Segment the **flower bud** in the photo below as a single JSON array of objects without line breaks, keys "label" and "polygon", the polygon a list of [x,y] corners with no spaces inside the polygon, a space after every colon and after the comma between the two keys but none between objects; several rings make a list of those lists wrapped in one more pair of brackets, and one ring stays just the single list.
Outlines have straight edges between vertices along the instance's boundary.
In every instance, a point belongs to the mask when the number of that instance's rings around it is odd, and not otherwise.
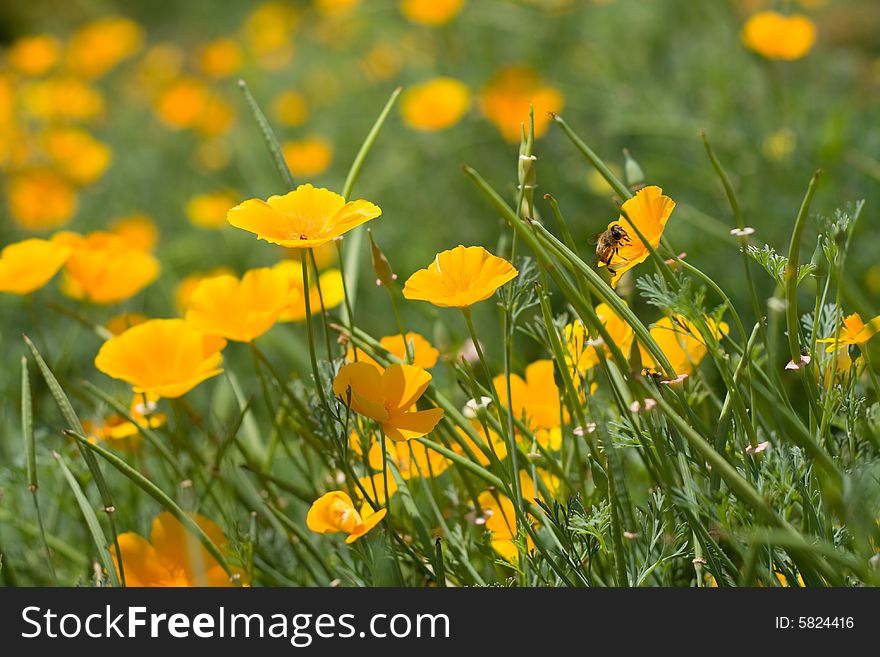
[{"label": "flower bud", "polygon": [[368,231],[371,247],[371,259],[373,268],[376,275],[376,285],[389,287],[393,281],[397,280],[397,275],[393,273],[390,263],[375,241],[370,230]]}]

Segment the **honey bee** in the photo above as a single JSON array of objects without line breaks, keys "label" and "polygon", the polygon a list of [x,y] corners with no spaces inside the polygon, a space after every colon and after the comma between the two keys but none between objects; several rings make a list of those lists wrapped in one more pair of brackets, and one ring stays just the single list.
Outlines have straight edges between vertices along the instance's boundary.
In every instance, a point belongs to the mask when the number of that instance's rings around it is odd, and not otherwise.
[{"label": "honey bee", "polygon": [[596,252],[597,260],[609,267],[614,256],[618,255],[618,251],[620,247],[629,244],[631,241],[625,229],[618,224],[614,224],[608,229],[597,236]]}]

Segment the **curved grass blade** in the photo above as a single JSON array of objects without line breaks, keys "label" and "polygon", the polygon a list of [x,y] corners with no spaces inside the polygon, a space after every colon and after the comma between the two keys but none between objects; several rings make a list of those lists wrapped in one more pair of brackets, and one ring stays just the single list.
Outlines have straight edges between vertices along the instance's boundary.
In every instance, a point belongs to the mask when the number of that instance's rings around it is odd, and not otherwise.
[{"label": "curved grass blade", "polygon": [[247,104],[259,127],[264,140],[272,156],[274,164],[286,186],[291,190],[295,188],[295,182],[284,157],[278,140],[267,119],[250,90],[245,80],[239,80],[238,84]]}]

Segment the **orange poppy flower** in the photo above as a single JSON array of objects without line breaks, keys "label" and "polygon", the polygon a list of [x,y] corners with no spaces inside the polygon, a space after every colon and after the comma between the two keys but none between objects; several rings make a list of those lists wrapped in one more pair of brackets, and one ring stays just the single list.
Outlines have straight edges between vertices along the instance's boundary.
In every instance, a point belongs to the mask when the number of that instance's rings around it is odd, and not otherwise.
[{"label": "orange poppy flower", "polygon": [[17,225],[28,230],[42,230],[56,228],[68,222],[75,212],[78,204],[76,191],[69,181],[56,171],[44,167],[24,170],[8,176],[6,192],[10,215]]},{"label": "orange poppy flower", "polygon": [[0,291],[20,295],[28,294],[44,286],[61,268],[69,257],[73,250],[70,246],[51,240],[32,238],[5,246],[0,253]]},{"label": "orange poppy flower", "polygon": [[[186,528],[180,521],[167,511],[153,519],[149,541],[133,531],[118,535],[119,546],[127,587],[192,587],[196,586],[223,587],[234,586],[229,576],[210,553]],[[204,516],[192,512],[190,516],[220,550],[224,550],[229,543],[219,526]],[[113,545],[111,552],[118,571],[119,558]]]},{"label": "orange poppy flower", "polygon": [[155,223],[148,215],[137,213],[115,219],[110,226],[110,232],[123,238],[127,245],[135,249],[148,252],[154,250],[159,238],[159,232]]},{"label": "orange poppy flower", "polygon": [[[548,429],[558,426],[561,420],[560,393],[554,379],[554,362],[550,360],[537,360],[525,368],[525,380],[513,373],[510,378],[510,393],[514,417],[524,418],[529,427],[535,429]],[[502,404],[507,408],[507,388],[504,374],[493,378],[493,383]]]},{"label": "orange poppy flower", "polygon": [[[490,465],[491,460],[485,450],[493,451],[499,461],[504,459],[507,454],[507,444],[504,438],[495,432],[490,430],[490,440],[486,440],[486,432],[481,422],[475,421],[471,421],[472,426],[480,438],[481,445],[477,445],[465,431],[460,427],[455,427],[462,440],[466,443],[477,460],[477,462],[484,466]],[[464,456],[468,454],[460,443],[456,442],[452,444],[453,451]]]},{"label": "orange poppy flower", "polygon": [[111,150],[106,144],[96,139],[86,131],[72,126],[50,128],[42,134],[41,139],[44,149],[54,163],[55,167],[77,185],[87,185],[93,183],[103,175],[111,160]]},{"label": "orange poppy flower", "polygon": [[165,398],[176,398],[191,390],[203,381],[222,372],[222,356],[220,352],[226,345],[226,339],[214,336],[207,336],[197,331],[181,319],[155,319],[135,326],[107,340],[100,349],[95,359],[95,368],[112,377],[123,380],[132,385],[135,392]]},{"label": "orange poppy flower", "polygon": [[240,279],[232,275],[222,275],[202,280],[193,291],[188,301],[185,319],[195,329],[209,335],[218,335],[238,342],[250,342],[270,329],[279,318],[287,303],[290,285],[286,276],[274,269],[260,268],[247,271]]},{"label": "orange poppy flower", "polygon": [[96,78],[102,76],[123,60],[133,55],[140,49],[143,39],[143,30],[139,25],[130,19],[119,17],[107,17],[93,21],[74,33],[70,40],[67,56],[67,65],[73,73],[85,78]]},{"label": "orange poppy flower", "polygon": [[880,330],[880,315],[877,316],[865,323],[857,312],[843,318],[843,325],[838,336],[833,336],[818,339],[817,342],[823,343],[827,343],[826,352],[831,352],[849,345],[860,345],[864,344]]},{"label": "orange poppy flower", "polygon": [[807,16],[796,14],[788,16],[772,11],[763,11],[750,17],[743,28],[742,38],[747,47],[768,59],[795,60],[803,57],[811,50],[816,38],[816,26]]},{"label": "orange poppy flower", "polygon": [[307,525],[309,529],[317,533],[331,533],[344,532],[348,534],[345,542],[349,544],[366,534],[384,518],[387,512],[384,508],[372,513],[369,505],[364,506],[364,516],[356,510],[350,497],[342,491],[331,491],[317,499],[310,508],[307,515]]},{"label": "orange poppy flower", "polygon": [[[446,470],[451,464],[449,460],[439,453],[428,448],[419,441],[386,441],[386,456],[389,462],[394,464],[403,479],[408,480],[413,477],[425,476],[423,477],[437,476]],[[376,438],[371,438],[367,455],[367,460],[369,467],[375,470],[381,470],[383,466],[383,459],[380,440]],[[363,448],[361,436],[356,432],[352,432],[349,442],[350,449],[358,457],[363,457]]]},{"label": "orange poppy flower", "polygon": [[285,142],[282,146],[282,153],[290,171],[294,177],[303,178],[313,178],[319,176],[327,170],[331,163],[333,155],[333,147],[325,138],[313,136],[302,139]]},{"label": "orange poppy flower", "polygon": [[[430,369],[436,365],[440,353],[422,336],[414,332],[407,332],[404,336],[398,335],[386,336],[380,339],[381,346],[402,362],[406,362],[406,343],[409,343],[413,358],[412,365],[426,369]],[[358,362],[366,362],[381,367],[377,362],[358,348],[357,353]],[[350,346],[346,354],[346,359],[350,362],[354,362],[354,348]]]},{"label": "orange poppy flower", "polygon": [[[682,317],[676,317],[674,321],[668,317],[664,317],[650,328],[651,335],[673,367],[676,374],[692,373],[708,351],[703,337],[694,324]],[[707,316],[705,320],[709,329],[716,339],[729,332],[729,326],[724,322],[717,323]],[[660,370],[659,366],[650,353],[640,344],[641,359],[644,366],[651,369]]]},{"label": "orange poppy flower", "polygon": [[483,113],[496,127],[501,133],[504,139],[511,143],[520,143],[523,126],[528,124],[530,106],[534,109],[534,122],[535,138],[541,137],[548,129],[552,113],[560,112],[564,105],[564,97],[560,91],[542,82],[537,72],[527,67],[512,66],[498,71],[481,92],[481,105]]},{"label": "orange poppy flower", "polygon": [[251,198],[228,211],[227,220],[231,225],[256,234],[259,239],[290,248],[312,248],[322,245],[356,227],[381,215],[380,207],[364,200],[350,201],[346,203],[342,196],[323,188],[316,188],[309,184],[305,184],[282,196],[272,196],[266,201]]},{"label": "orange poppy flower", "polygon": [[370,363],[358,362],[343,365],[333,383],[334,394],[344,402],[348,404],[349,389],[351,409],[381,424],[385,435],[393,440],[402,441],[424,436],[432,431],[444,415],[442,409],[413,410],[414,405],[426,390],[432,379],[431,375],[421,368],[403,364],[394,364],[382,371]]},{"label": "orange poppy flower", "polygon": [[[594,341],[590,341],[588,332],[581,320],[576,320],[564,326],[564,333],[568,349],[566,360],[576,382],[583,378],[586,372],[598,363],[600,358],[605,358],[611,353],[608,345],[602,343],[599,337]],[[632,327],[621,318],[605,302],[595,306],[595,311],[612,340],[618,347],[625,357],[628,357],[634,336]]]},{"label": "orange poppy flower", "polygon": [[426,25],[435,26],[447,24],[455,18],[464,6],[466,0],[400,0],[400,12],[410,21]]},{"label": "orange poppy flower", "polygon": [[26,36],[17,39],[11,43],[6,52],[7,60],[10,66],[18,72],[30,76],[40,76],[46,74],[57,64],[61,49],[61,45],[57,37],[45,34],[40,35]]},{"label": "orange poppy flower", "polygon": [[424,300],[440,307],[467,307],[491,297],[499,287],[517,276],[518,272],[507,260],[493,255],[483,248],[478,246],[466,247],[460,245],[456,248],[439,253],[429,267],[415,272],[406,282],[403,291],[404,298],[415,300]]},{"label": "orange poppy flower", "polygon": [[401,113],[404,123],[415,130],[430,132],[447,129],[458,122],[468,110],[470,103],[470,92],[467,86],[459,80],[446,77],[438,77],[407,89],[401,100]]},{"label": "orange poppy flower", "polygon": [[184,315],[188,307],[192,294],[201,282],[206,279],[216,277],[222,275],[234,275],[233,270],[228,267],[221,266],[206,272],[197,272],[184,277],[177,285],[174,292],[175,304],[180,313]]},{"label": "orange poppy flower", "polygon": [[622,274],[648,258],[650,253],[633,228],[633,223],[654,249],[659,246],[661,237],[670,216],[675,207],[675,202],[670,198],[662,194],[662,188],[655,186],[648,186],[639,190],[634,196],[623,203],[621,216],[615,221],[609,222],[608,229],[618,224],[626,231],[626,237],[612,257],[609,265],[602,261],[598,262],[599,267],[607,266],[611,272],[611,285],[615,288]]}]

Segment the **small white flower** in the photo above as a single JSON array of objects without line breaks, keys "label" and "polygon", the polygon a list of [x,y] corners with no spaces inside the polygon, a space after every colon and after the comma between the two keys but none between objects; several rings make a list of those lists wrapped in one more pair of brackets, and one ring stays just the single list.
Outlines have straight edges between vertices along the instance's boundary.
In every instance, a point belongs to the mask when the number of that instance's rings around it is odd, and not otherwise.
[{"label": "small white flower", "polygon": [[464,416],[469,419],[477,418],[480,410],[485,411],[488,405],[492,403],[492,399],[486,396],[482,396],[479,401],[472,399],[467,401],[462,411]]},{"label": "small white flower", "polygon": [[739,237],[746,237],[751,235],[755,233],[755,229],[751,227],[745,227],[741,229],[739,228],[732,229],[730,232],[731,235]]}]

